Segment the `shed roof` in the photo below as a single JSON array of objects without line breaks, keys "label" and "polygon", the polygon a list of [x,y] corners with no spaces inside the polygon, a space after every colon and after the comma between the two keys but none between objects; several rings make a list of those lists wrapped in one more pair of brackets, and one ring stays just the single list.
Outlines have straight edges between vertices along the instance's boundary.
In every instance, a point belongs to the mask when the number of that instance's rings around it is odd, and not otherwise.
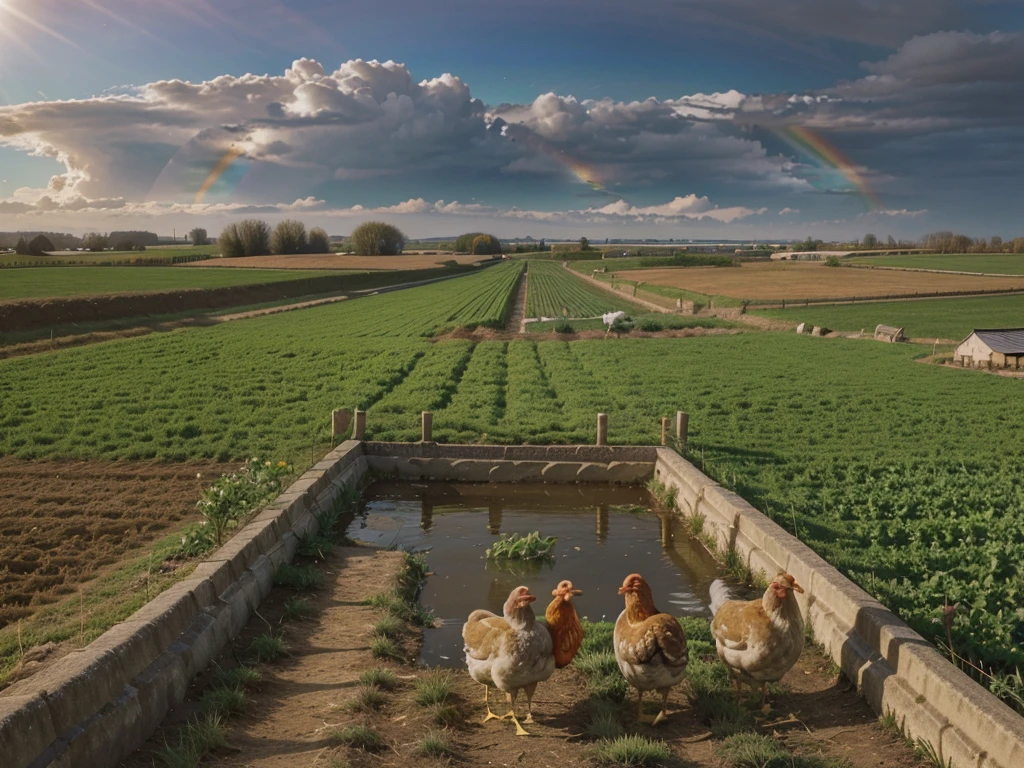
[{"label": "shed roof", "polygon": [[978,336],[993,351],[1005,354],[1024,354],[1024,327],[1015,329],[974,329],[973,334]]}]

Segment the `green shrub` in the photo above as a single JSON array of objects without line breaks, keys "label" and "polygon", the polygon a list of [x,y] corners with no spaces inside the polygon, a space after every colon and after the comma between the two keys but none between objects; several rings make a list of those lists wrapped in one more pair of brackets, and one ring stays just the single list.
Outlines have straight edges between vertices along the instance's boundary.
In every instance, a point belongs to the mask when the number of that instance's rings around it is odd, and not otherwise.
[{"label": "green shrub", "polygon": [[555,332],[561,334],[571,334],[575,332],[574,328],[567,318],[562,318],[555,323],[554,330]]},{"label": "green shrub", "polygon": [[658,332],[664,329],[662,325],[659,321],[651,318],[647,318],[640,322],[640,329],[645,332]]},{"label": "green shrub", "polygon": [[384,255],[388,256],[401,254],[406,242],[406,237],[397,227],[381,222],[365,222],[357,227],[350,236],[349,247],[355,254],[373,256]]}]

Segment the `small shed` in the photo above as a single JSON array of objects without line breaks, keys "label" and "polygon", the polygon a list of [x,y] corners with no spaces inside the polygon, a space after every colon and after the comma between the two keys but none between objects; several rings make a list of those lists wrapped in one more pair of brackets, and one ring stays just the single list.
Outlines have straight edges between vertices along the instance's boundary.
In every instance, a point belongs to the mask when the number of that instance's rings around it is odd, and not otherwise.
[{"label": "small shed", "polygon": [[898,328],[880,324],[875,328],[874,339],[890,343],[905,342],[906,338],[903,327]]},{"label": "small shed", "polygon": [[959,344],[954,354],[954,362],[967,367],[1004,368],[1020,369],[1024,363],[1024,327],[1015,329],[976,329]]}]

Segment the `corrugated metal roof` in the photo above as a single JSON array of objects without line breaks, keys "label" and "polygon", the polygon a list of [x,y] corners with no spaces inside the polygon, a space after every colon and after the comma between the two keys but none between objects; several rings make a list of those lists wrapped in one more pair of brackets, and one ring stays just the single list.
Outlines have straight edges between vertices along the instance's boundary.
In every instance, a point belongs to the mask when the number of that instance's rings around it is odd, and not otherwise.
[{"label": "corrugated metal roof", "polygon": [[972,332],[994,351],[1005,354],[1024,354],[1024,328],[1016,329],[976,329]]}]

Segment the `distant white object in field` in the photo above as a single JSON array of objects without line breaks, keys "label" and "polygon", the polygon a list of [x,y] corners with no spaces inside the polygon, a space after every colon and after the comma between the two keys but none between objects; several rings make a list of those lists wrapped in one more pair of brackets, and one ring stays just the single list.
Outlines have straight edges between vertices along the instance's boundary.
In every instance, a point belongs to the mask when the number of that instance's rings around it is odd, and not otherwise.
[{"label": "distant white object in field", "polygon": [[806,323],[800,323],[795,331],[799,334],[803,334],[805,331],[806,327]]},{"label": "distant white object in field", "polygon": [[621,311],[616,311],[618,312],[614,312],[603,314],[602,317],[603,324],[610,326],[617,320],[625,317],[625,312]]}]

